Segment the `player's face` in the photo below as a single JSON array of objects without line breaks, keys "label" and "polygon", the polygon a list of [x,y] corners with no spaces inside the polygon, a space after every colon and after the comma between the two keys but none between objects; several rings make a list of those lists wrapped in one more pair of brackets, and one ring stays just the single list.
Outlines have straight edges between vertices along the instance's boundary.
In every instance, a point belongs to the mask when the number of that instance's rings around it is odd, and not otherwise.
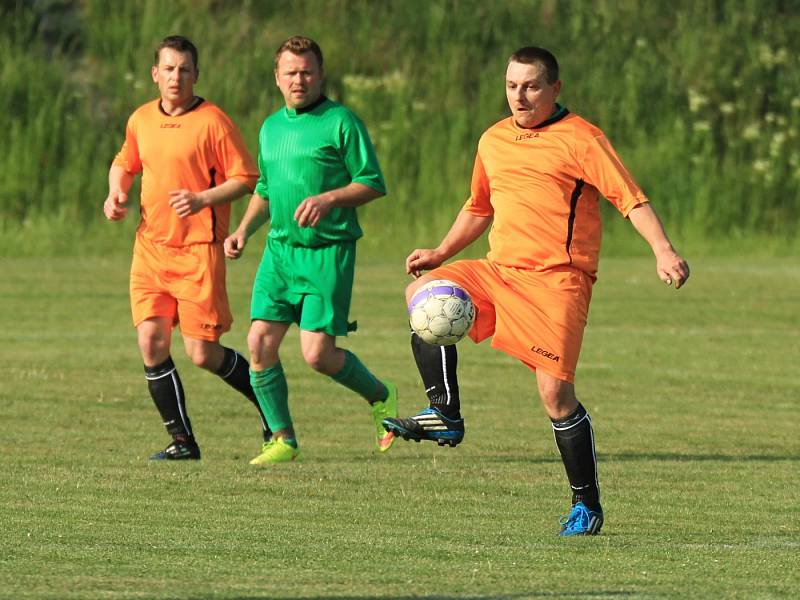
[{"label": "player's face", "polygon": [[286,106],[293,109],[303,108],[315,102],[321,95],[323,80],[323,73],[313,52],[305,52],[299,55],[289,51],[285,51],[280,55],[275,72],[276,83],[284,98]]},{"label": "player's face", "polygon": [[529,64],[510,62],[507,68],[506,79],[506,90],[507,100],[513,116],[517,124],[525,128],[531,128],[546,120],[554,112],[556,100],[561,86],[560,80],[551,84],[547,82],[545,67],[539,63]]},{"label": "player's face", "polygon": [[178,51],[171,48],[161,48],[159,55],[159,61],[157,65],[153,66],[151,72],[153,80],[158,86],[163,102],[176,106],[181,106],[186,104],[194,98],[193,86],[197,82],[198,72],[193,62],[191,53]]}]

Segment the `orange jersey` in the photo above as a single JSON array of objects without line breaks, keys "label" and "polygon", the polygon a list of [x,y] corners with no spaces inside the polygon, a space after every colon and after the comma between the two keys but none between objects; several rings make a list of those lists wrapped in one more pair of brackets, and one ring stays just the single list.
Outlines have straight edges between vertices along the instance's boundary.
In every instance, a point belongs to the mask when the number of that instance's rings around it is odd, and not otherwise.
[{"label": "orange jersey", "polygon": [[520,128],[511,116],[490,127],[480,138],[471,185],[471,195],[462,209],[477,216],[493,216],[493,222],[489,237],[490,251],[487,258],[500,265],[541,271],[562,266],[577,268],[594,279],[596,275],[602,230],[597,194],[605,196],[625,217],[637,205],[648,201],[628,172],[601,130],[561,107],[556,114],[535,129]]},{"label": "orange jersey", "polygon": [[202,99],[196,107],[176,117],[169,116],[161,109],[160,98],[142,106],[134,112],[128,120],[125,141],[113,164],[133,174],[142,172],[141,193],[141,221],[137,233],[153,242],[170,246],[184,246],[197,243],[221,242],[228,234],[230,215],[230,203],[205,208],[186,218],[180,218],[169,204],[169,191],[183,189],[198,192],[211,188],[233,178],[242,182],[252,190],[258,177],[258,170],[238,130],[231,120],[220,108]]}]

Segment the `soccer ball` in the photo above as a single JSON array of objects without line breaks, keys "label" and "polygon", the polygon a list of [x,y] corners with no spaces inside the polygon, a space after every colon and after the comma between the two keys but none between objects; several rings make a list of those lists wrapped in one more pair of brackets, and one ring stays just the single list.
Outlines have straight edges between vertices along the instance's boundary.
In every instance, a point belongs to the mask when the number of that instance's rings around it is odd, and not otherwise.
[{"label": "soccer ball", "polygon": [[434,280],[420,287],[413,296],[408,308],[410,325],[413,331],[426,343],[444,346],[454,344],[463,338],[471,328],[475,315],[475,309],[469,294],[462,288],[452,281],[446,280]]}]

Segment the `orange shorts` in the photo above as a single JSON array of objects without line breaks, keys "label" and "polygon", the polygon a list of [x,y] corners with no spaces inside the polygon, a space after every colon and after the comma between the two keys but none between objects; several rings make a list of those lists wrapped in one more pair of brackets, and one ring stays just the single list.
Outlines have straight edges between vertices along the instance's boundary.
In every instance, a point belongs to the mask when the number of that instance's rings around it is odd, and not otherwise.
[{"label": "orange shorts", "polygon": [[222,244],[197,244],[181,247],[171,247],[154,243],[137,234],[134,246],[130,277],[130,293],[133,322],[135,327],[145,320],[156,317],[165,317],[172,320],[173,326],[179,324],[183,335],[192,338],[217,342],[221,335],[230,329],[232,321],[225,285],[225,262]]},{"label": "orange shorts", "polygon": [[475,260],[460,260],[433,270],[428,275],[438,279],[450,279],[468,291],[476,308],[476,318],[469,335],[477,343],[493,335],[491,346],[519,359],[534,371],[539,369],[561,380],[573,382],[587,318],[593,282],[589,276],[581,271],[567,268],[553,269],[541,272],[498,265],[485,259]]}]

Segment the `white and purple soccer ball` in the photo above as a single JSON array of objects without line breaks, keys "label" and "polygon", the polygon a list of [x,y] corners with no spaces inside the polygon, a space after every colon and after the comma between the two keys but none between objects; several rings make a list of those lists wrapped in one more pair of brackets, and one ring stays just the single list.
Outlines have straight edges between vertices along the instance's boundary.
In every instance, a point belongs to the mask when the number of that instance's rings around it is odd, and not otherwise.
[{"label": "white and purple soccer ball", "polygon": [[408,308],[410,325],[413,331],[426,343],[443,346],[454,344],[460,340],[469,332],[475,318],[475,309],[469,294],[457,284],[449,280],[434,280],[424,285],[417,290],[412,298]]}]

